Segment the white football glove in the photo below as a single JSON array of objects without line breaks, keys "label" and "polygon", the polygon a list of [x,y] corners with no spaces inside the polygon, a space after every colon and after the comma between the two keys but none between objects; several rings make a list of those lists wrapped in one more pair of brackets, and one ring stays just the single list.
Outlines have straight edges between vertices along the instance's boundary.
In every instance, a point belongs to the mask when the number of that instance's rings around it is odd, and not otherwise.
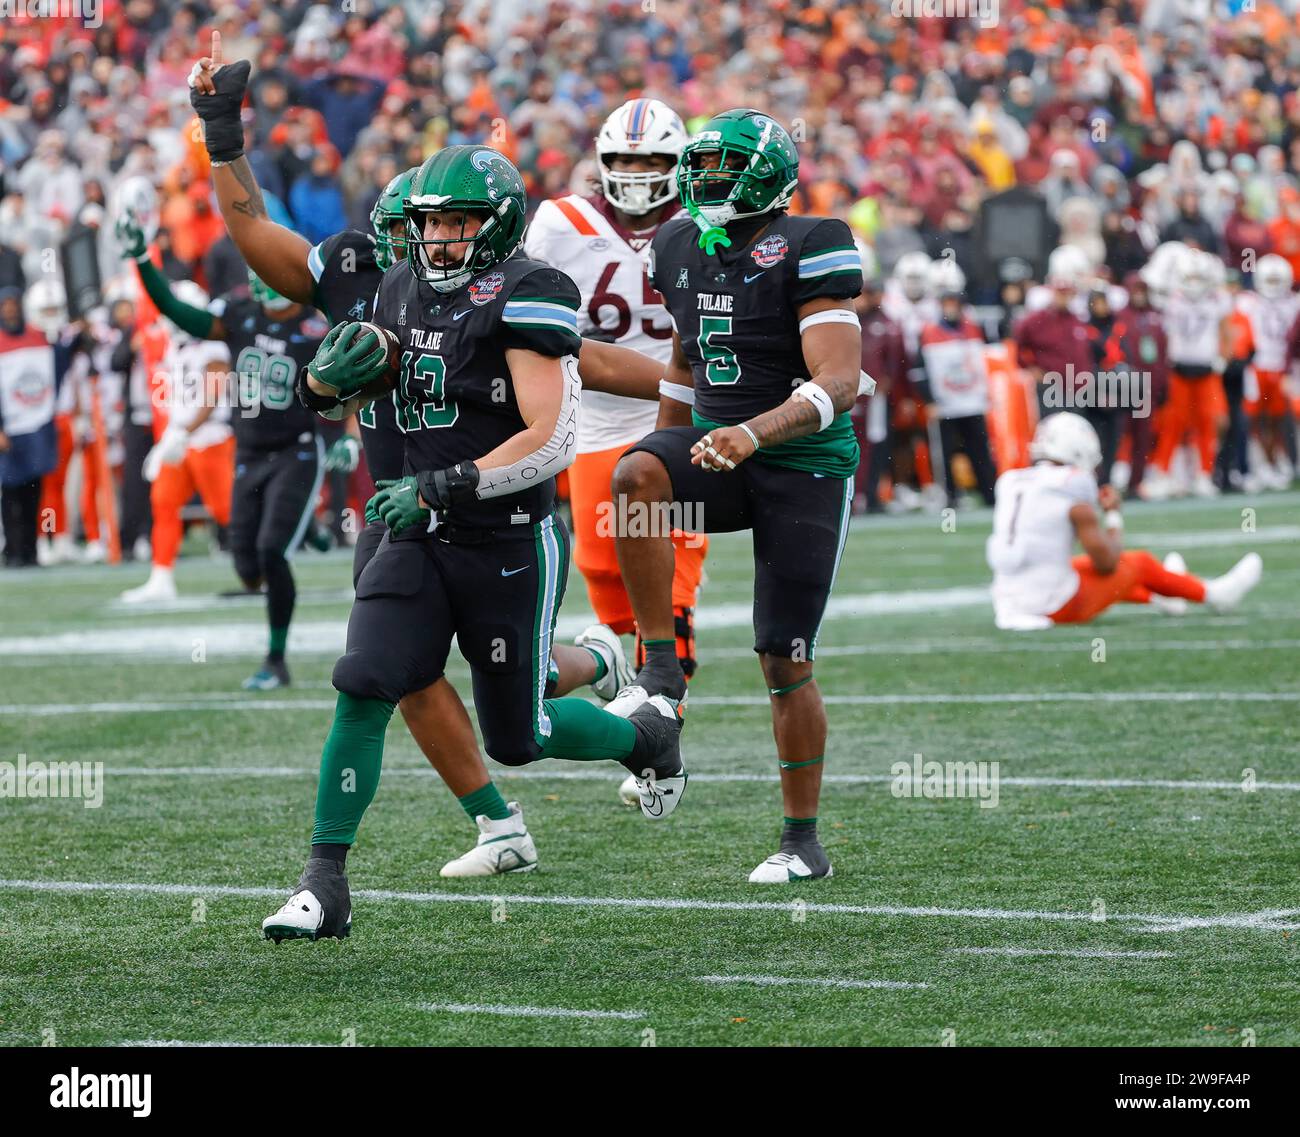
[{"label": "white football glove", "polygon": [[182,461],[188,448],[189,440],[188,432],[182,427],[169,425],[160,439],[150,450],[145,458],[142,471],[145,480],[152,483],[159,475],[164,465],[176,465]]}]

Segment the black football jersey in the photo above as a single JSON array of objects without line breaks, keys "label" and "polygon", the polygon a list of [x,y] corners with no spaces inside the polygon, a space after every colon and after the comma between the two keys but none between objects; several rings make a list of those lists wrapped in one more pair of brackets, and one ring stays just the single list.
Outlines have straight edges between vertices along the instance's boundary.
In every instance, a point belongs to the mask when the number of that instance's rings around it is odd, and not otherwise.
[{"label": "black football jersey", "polygon": [[[308,266],[316,282],[315,303],[333,324],[370,319],[374,299],[383,276],[374,259],[374,236],[359,230],[346,230],[329,237],[311,250],[308,257]],[[399,478],[402,471],[403,436],[396,427],[394,405],[390,399],[374,401],[358,414],[362,442],[371,476],[376,480]]]},{"label": "black football jersey", "polygon": [[[505,356],[509,348],[527,349],[554,358],[578,354],[581,342],[577,330],[578,289],[569,277],[555,268],[518,256],[480,273],[456,292],[441,293],[416,278],[405,265],[394,266],[384,278],[373,319],[396,334],[402,346],[401,373],[395,393],[398,429],[405,434],[405,473],[442,469],[464,460],[478,460],[524,428]],[[519,487],[519,492],[458,505],[445,519],[456,526],[491,528],[536,524],[553,510],[554,479]]]},{"label": "black football jersey", "polygon": [[284,320],[266,313],[261,304],[246,296],[228,295],[212,304],[211,311],[221,319],[232,358],[231,423],[239,451],[263,451],[287,447],[316,436],[318,418],[300,404],[295,396],[298,373],[310,363],[329,327],[316,310],[306,307]]},{"label": "black football jersey", "polygon": [[[689,217],[674,218],[660,229],[652,244],[649,271],[651,284],[662,294],[694,374],[695,418],[700,425],[740,423],[786,402],[794,388],[810,378],[802,349],[798,310],[803,303],[822,297],[848,301],[862,290],[861,258],[848,227],[842,220],[778,214],[728,228],[734,244],[707,256],[697,243],[701,232]],[[840,470],[849,463],[856,467],[857,452],[847,414],[824,432],[760,451],[761,460],[846,476]]]}]

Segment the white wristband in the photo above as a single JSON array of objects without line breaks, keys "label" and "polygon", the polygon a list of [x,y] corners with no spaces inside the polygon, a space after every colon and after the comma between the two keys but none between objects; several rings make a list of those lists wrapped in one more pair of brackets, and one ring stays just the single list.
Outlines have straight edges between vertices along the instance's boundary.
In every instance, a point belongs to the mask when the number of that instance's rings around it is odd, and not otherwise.
[{"label": "white wristband", "polygon": [[833,402],[829,393],[823,388],[811,381],[807,381],[794,390],[793,395],[809,402],[817,409],[820,420],[818,432],[823,431],[831,425],[835,417],[835,412]]},{"label": "white wristband", "polygon": [[1104,517],[1105,525],[1107,529],[1118,530],[1123,530],[1124,524],[1122,516],[1119,510],[1116,509],[1106,510]]},{"label": "white wristband", "polygon": [[744,423],[739,423],[736,428],[743,430],[753,443],[756,452],[761,447],[759,442],[753,431]]},{"label": "white wristband", "polygon": [[671,382],[663,378],[659,382],[659,393],[674,400],[691,406],[695,405],[695,388]]}]

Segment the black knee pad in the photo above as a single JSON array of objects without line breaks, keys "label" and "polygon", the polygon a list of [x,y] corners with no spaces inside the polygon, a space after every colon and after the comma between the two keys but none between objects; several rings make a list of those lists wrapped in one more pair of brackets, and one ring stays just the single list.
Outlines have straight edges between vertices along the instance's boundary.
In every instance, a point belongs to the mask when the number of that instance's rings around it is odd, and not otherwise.
[{"label": "black knee pad", "polygon": [[380,699],[397,704],[406,693],[402,680],[370,654],[355,649],[346,653],[337,660],[332,673],[332,683],[336,690],[357,698]]},{"label": "black knee pad", "polygon": [[259,555],[255,549],[234,549],[232,558],[233,565],[237,575],[247,588],[251,590],[257,588],[263,576]]},{"label": "black knee pad", "polygon": [[540,756],[540,748],[535,744],[521,748],[518,744],[507,747],[495,747],[485,744],[485,748],[488,755],[495,762],[510,767],[521,767],[532,763],[538,760]]}]

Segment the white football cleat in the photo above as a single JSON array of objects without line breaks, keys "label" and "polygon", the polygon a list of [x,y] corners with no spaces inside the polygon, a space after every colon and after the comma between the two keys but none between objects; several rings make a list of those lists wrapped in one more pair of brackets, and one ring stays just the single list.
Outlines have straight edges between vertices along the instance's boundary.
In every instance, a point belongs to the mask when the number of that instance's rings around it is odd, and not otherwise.
[{"label": "white football cleat", "polygon": [[630,684],[623,687],[618,694],[604,709],[610,713],[627,719],[637,709],[648,701],[650,696],[646,688],[638,684]]},{"label": "white football cleat", "polygon": [[494,821],[482,814],[475,819],[480,832],[476,845],[464,855],[445,864],[440,871],[440,876],[447,878],[481,877],[508,873],[533,871],[538,865],[538,856],[532,837],[527,831],[518,802],[509,802],[510,817]]},{"label": "white football cleat", "polygon": [[87,541],[82,551],[81,556],[82,563],[89,564],[96,564],[105,562],[107,558],[107,548],[102,540]]},{"label": "white football cleat", "polygon": [[1144,501],[1155,502],[1165,501],[1173,495],[1173,483],[1168,473],[1152,468],[1143,479],[1138,490],[1139,497]]},{"label": "white football cleat", "polygon": [[[1167,615],[1176,616],[1185,614],[1189,603],[1186,599],[1179,597],[1169,597],[1153,593],[1150,602],[1157,610]],[[1180,574],[1185,574],[1187,570],[1185,561],[1181,554],[1172,551],[1162,560],[1163,567],[1168,571]]]},{"label": "white football cleat", "polygon": [[1220,496],[1220,491],[1209,474],[1202,471],[1196,474],[1192,486],[1192,494],[1197,497],[1208,498]]},{"label": "white football cleat", "polygon": [[313,858],[309,860],[290,898],[278,911],[262,921],[263,937],[278,943],[285,939],[299,939],[344,938],[350,935],[351,921],[350,891],[343,864]]},{"label": "white football cleat", "polygon": [[592,691],[600,698],[608,702],[616,697],[621,690],[631,682],[634,672],[627,660],[621,637],[606,625],[596,624],[588,627],[574,639],[575,645],[586,648],[600,656],[606,667],[605,676],[591,684]]},{"label": "white football cleat", "polygon": [[148,579],[143,585],[123,592],[120,597],[121,602],[129,604],[174,600],[178,596],[172,570],[166,567],[154,565]]},{"label": "white football cleat", "polygon": [[623,805],[630,807],[638,806],[640,802],[640,796],[637,787],[637,778],[633,775],[629,774],[619,785],[618,793],[620,801]]},{"label": "white football cleat", "polygon": [[687,784],[688,776],[683,766],[678,775],[658,779],[652,769],[645,769],[640,777],[634,775],[632,779],[637,801],[645,818],[658,821],[669,816],[675,809]]},{"label": "white football cleat", "polygon": [[1226,573],[1221,576],[1205,582],[1207,604],[1219,612],[1226,612],[1234,609],[1245,595],[1258,584],[1262,574],[1262,560],[1257,553],[1251,552],[1244,557]]},{"label": "white football cleat", "polygon": [[798,854],[787,852],[779,852],[763,862],[752,871],[748,878],[750,883],[789,883],[813,879],[825,879],[833,876],[833,867],[828,863],[825,872],[815,878],[813,869]]},{"label": "white football cleat", "polygon": [[1131,479],[1131,464],[1120,459],[1112,463],[1110,483],[1118,492],[1123,493],[1128,489]]}]

